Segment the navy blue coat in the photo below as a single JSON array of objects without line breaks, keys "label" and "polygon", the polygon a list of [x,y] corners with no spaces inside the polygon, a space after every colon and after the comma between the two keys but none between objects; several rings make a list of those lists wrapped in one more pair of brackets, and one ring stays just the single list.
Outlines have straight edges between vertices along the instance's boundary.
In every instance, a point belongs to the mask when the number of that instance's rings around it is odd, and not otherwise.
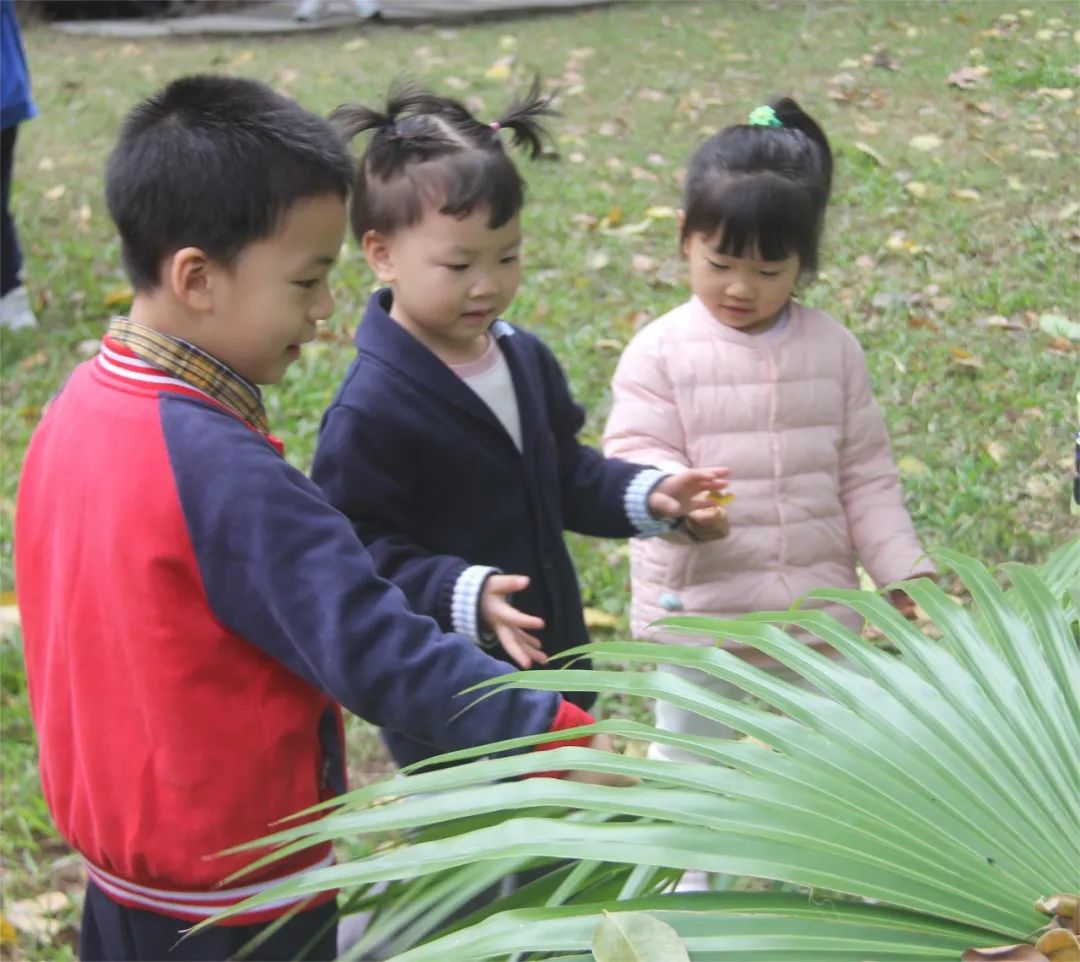
[{"label": "navy blue coat", "polygon": [[[544,619],[546,628],[536,633],[548,655],[589,641],[576,576],[563,536],[564,529],[601,537],[628,537],[637,533],[625,514],[624,492],[643,466],[605,457],[576,440],[585,412],[572,400],[564,375],[550,350],[534,335],[504,323],[496,325],[497,342],[507,361],[516,391],[522,430],[522,452],[488,406],[432,352],[388,316],[392,293],[384,289],[371,297],[356,337],[358,354],[323,419],[312,478],[350,521],[370,552],[379,573],[402,589],[414,611],[433,617],[445,631],[452,628],[451,603],[457,578],[471,565],[486,565],[531,578],[529,588],[513,597],[515,607]],[[400,765],[431,754],[429,748],[384,730],[384,736]],[[594,696],[567,692],[566,697],[587,708]],[[509,661],[500,646],[490,652]]]}]

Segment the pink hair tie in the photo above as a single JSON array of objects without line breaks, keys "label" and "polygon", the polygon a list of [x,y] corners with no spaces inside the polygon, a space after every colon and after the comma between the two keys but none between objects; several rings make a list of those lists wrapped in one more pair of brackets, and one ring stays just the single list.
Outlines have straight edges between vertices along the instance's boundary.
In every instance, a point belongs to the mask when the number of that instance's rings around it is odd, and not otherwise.
[{"label": "pink hair tie", "polygon": [[501,129],[501,124],[496,121],[490,123],[489,126],[492,130],[496,132]]}]

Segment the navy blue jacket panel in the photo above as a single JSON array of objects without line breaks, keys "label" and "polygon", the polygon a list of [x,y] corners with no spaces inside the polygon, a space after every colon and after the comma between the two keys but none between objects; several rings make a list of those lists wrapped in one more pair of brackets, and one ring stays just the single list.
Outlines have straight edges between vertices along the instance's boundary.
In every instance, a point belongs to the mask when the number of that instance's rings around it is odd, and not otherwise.
[{"label": "navy blue jacket panel", "polygon": [[[401,588],[416,612],[433,616],[446,631],[452,628],[451,604],[455,583],[468,565],[484,565],[531,578],[529,587],[512,599],[517,608],[545,619],[545,628],[537,633],[549,655],[588,641],[577,580],[563,536],[564,529],[609,538],[635,535],[624,505],[625,488],[644,467],[605,457],[577,440],[585,414],[573,400],[559,364],[539,338],[504,323],[497,324],[497,342],[511,371],[522,427],[522,451],[477,394],[426,347],[389,317],[390,292],[383,290],[372,296],[355,339],[358,353],[323,421],[312,474],[332,504],[347,516],[370,551],[379,572]],[[566,694],[581,705],[581,694]],[[491,652],[507,660],[500,647]]]},{"label": "navy blue jacket panel", "polygon": [[558,708],[558,695],[533,691],[506,693],[487,698],[460,714],[478,696],[459,694],[479,681],[505,674],[506,668],[462,636],[443,634],[433,620],[411,612],[400,590],[377,574],[370,554],[358,544],[348,523],[311,481],[282,458],[265,439],[219,407],[183,396],[165,396],[161,416],[178,494],[209,604],[221,624],[248,639],[355,714],[410,735],[434,754],[514,735],[548,731]]}]

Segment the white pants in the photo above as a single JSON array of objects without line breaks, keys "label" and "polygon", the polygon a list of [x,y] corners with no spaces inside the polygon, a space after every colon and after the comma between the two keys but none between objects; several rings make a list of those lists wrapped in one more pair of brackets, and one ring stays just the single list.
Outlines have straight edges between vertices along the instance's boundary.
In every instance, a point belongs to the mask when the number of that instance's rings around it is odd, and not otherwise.
[{"label": "white pants", "polygon": [[[656,727],[664,731],[688,735],[700,735],[726,739],[739,738],[741,733],[724,724],[664,701],[657,699],[655,711]],[[735,685],[698,670],[674,665],[659,665],[657,671],[670,674],[695,684],[717,695],[734,700],[742,701],[751,696]],[[648,757],[662,760],[700,762],[707,761],[704,757],[682,749],[653,742],[648,749]],[[772,676],[790,682],[803,689],[814,689],[813,685],[785,666],[776,664],[766,669]],[[849,662],[844,661],[845,666],[852,667]]]}]

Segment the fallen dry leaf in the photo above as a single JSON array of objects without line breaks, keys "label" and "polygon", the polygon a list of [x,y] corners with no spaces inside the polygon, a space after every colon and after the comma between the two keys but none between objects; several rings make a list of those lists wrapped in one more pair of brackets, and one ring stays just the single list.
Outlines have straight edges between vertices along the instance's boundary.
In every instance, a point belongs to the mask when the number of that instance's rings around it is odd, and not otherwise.
[{"label": "fallen dry leaf", "polygon": [[852,144],[857,150],[869,157],[878,165],[884,167],[890,166],[883,156],[874,148],[862,141],[856,141]]},{"label": "fallen dry leaf", "polygon": [[924,152],[931,152],[939,150],[943,143],[942,137],[931,133],[915,136],[909,141],[909,145],[914,149]]},{"label": "fallen dry leaf", "polygon": [[963,89],[970,89],[980,84],[990,73],[990,69],[984,65],[963,66],[949,74],[947,78],[947,84]]},{"label": "fallen dry leaf", "polygon": [[920,460],[912,456],[903,456],[897,460],[897,467],[903,477],[923,477],[929,475],[930,470],[926,464]]},{"label": "fallen dry leaf", "polygon": [[949,347],[948,351],[950,359],[954,364],[966,369],[978,369],[983,367],[982,360],[972,353],[963,348],[957,347]]}]

